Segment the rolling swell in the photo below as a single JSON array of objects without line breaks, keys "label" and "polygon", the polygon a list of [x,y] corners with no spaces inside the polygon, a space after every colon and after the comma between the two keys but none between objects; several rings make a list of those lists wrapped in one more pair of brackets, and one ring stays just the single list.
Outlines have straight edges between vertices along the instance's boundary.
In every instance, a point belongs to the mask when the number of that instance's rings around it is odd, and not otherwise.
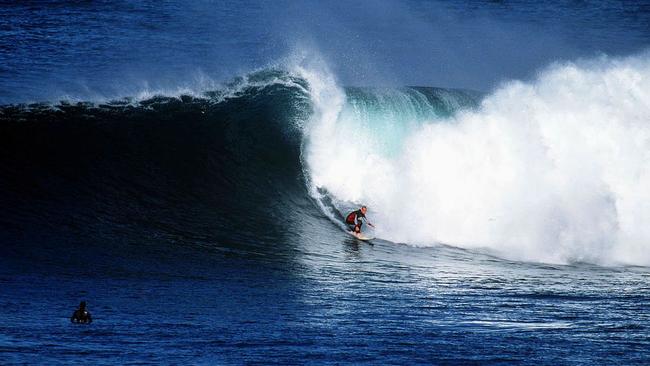
[{"label": "rolling swell", "polygon": [[[111,260],[107,257],[118,255],[142,257],[165,246],[186,243],[229,252],[263,250],[270,245],[281,251],[276,242],[284,235],[281,224],[286,212],[304,211],[310,204],[302,178],[300,160],[301,134],[297,126],[310,112],[310,106],[299,80],[280,72],[266,71],[235,82],[225,90],[207,93],[203,96],[155,97],[137,102],[127,100],[102,104],[85,103],[49,105],[29,105],[5,106],[0,111],[0,222],[7,254],[12,257],[45,262],[64,259],[69,262],[85,261],[95,253],[94,263]],[[80,249],[83,245],[84,255],[74,256]]]},{"label": "rolling swell", "polygon": [[[294,72],[263,70],[234,80],[222,89],[197,95],[155,96],[140,100],[126,99],[106,103],[66,102],[55,104],[8,105],[0,108],[0,192],[2,239],[9,263],[47,263],[67,269],[101,265],[137,267],[148,264],[152,254],[177,266],[177,256],[199,256],[207,250],[247,258],[260,255],[266,258],[293,258],[293,253],[315,237],[327,238],[338,232],[326,217],[338,224],[341,210],[351,209],[355,200],[340,200],[313,183],[319,166],[313,160],[315,151],[323,158],[351,150],[366,140],[358,133],[372,131],[383,142],[375,148],[387,154],[394,153],[411,121],[424,124],[432,120],[448,118],[461,108],[476,106],[477,93],[424,87],[390,89],[339,87],[327,74],[300,69]],[[350,171],[364,157],[356,154],[333,165],[335,170]],[[342,144],[318,137],[330,126],[336,126],[338,134],[351,140]],[[355,121],[359,118],[366,122],[344,126],[331,125],[332,120]]]}]

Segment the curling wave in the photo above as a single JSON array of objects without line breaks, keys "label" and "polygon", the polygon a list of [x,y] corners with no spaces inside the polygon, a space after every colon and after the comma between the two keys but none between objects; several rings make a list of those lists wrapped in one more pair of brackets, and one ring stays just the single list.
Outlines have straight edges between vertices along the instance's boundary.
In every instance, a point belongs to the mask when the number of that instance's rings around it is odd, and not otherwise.
[{"label": "curling wave", "polygon": [[32,243],[59,236],[61,245],[71,236],[128,244],[151,239],[195,243],[218,248],[277,248],[290,228],[330,226],[323,214],[340,225],[342,213],[363,202],[377,225],[376,237],[417,246],[444,244],[487,251],[510,259],[560,263],[579,262],[650,265],[649,243],[650,193],[650,57],[644,55],[623,59],[602,59],[551,66],[532,82],[510,82],[488,95],[463,90],[417,87],[389,88],[342,88],[323,64],[262,70],[238,79],[216,91],[170,96],[151,96],[105,103],[74,103],[15,105],[0,107],[0,221],[2,240],[18,256],[39,251],[20,249],[27,240]]}]

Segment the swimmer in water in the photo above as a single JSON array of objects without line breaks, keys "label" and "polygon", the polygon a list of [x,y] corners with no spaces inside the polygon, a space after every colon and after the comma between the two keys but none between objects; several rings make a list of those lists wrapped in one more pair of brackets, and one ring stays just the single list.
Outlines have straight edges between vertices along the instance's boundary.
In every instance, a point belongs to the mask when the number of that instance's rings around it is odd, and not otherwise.
[{"label": "swimmer in water", "polygon": [[75,323],[90,324],[92,321],[91,313],[86,310],[86,303],[85,301],[81,301],[81,302],[78,309],[74,312],[70,319],[72,323]]}]

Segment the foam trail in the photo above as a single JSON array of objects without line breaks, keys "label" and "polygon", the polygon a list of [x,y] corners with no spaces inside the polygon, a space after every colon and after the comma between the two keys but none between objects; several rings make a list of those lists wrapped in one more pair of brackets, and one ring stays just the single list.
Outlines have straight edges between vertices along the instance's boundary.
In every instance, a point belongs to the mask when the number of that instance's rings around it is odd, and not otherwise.
[{"label": "foam trail", "polygon": [[[650,265],[650,99],[650,54],[620,59],[601,58],[596,60],[555,65],[546,70],[533,82],[510,82],[485,98],[478,109],[459,112],[450,119],[436,114],[436,108],[416,116],[407,109],[415,106],[415,100],[402,92],[403,102],[388,102],[379,94],[374,96],[378,108],[365,105],[349,95],[345,101],[314,98],[318,112],[307,134],[309,144],[305,149],[305,159],[312,184],[326,190],[337,202],[366,202],[378,224],[378,236],[394,241],[426,246],[444,243],[470,248],[483,248],[511,259],[559,263],[582,261],[603,264],[627,264]],[[330,85],[330,90],[341,90]]]}]

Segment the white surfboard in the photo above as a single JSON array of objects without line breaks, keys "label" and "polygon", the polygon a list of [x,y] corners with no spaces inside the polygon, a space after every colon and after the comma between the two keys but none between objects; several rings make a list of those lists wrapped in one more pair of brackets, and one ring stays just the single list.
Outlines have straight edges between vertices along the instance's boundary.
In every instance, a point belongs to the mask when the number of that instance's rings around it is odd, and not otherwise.
[{"label": "white surfboard", "polygon": [[367,241],[375,239],[374,237],[367,237],[362,234],[356,235],[352,232],[351,231],[347,231],[348,234],[356,238],[357,239],[364,241]]}]

